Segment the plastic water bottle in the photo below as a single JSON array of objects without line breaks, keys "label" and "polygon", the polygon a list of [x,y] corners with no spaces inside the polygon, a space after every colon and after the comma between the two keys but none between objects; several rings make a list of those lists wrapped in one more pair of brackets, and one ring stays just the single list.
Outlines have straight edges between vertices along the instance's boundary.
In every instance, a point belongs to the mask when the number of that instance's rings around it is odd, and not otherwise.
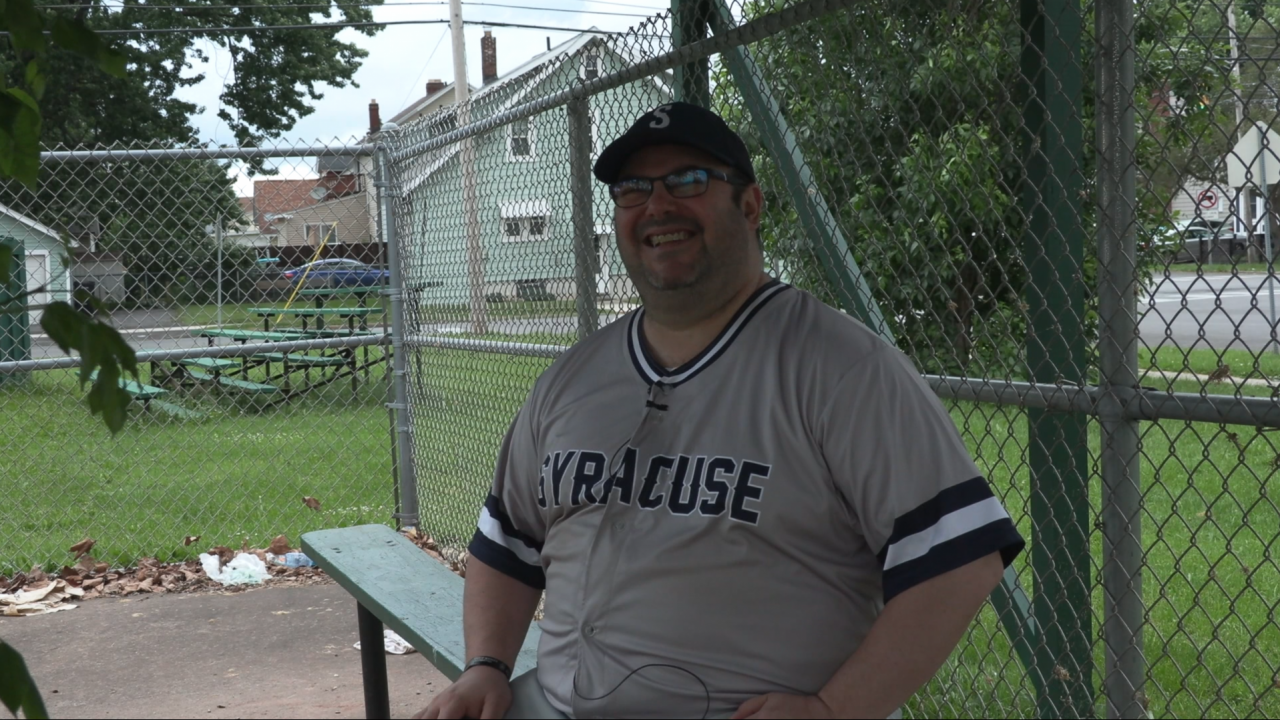
[{"label": "plastic water bottle", "polygon": [[314,566],[314,562],[302,552],[288,552],[283,557],[285,566],[292,568],[303,567],[310,567]]}]

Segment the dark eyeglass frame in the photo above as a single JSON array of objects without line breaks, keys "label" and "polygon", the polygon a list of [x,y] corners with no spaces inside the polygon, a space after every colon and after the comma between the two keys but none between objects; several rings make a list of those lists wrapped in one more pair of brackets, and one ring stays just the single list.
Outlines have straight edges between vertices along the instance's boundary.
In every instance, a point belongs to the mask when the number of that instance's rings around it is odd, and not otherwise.
[{"label": "dark eyeglass frame", "polygon": [[[734,186],[748,186],[750,182],[715,169],[694,167],[680,170],[658,177],[643,177],[635,176],[623,178],[609,185],[609,193],[615,205],[620,208],[629,208],[641,206],[650,199],[656,182],[661,182],[667,191],[672,197],[683,199],[698,197],[704,194],[709,187],[711,179],[719,180]],[[639,195],[640,191],[645,191],[647,185],[647,190],[639,201],[623,205],[619,198],[624,191],[634,191]],[[695,187],[701,186],[701,190],[692,194],[682,195],[678,194],[680,188]],[[700,177],[700,181],[689,179]]]}]

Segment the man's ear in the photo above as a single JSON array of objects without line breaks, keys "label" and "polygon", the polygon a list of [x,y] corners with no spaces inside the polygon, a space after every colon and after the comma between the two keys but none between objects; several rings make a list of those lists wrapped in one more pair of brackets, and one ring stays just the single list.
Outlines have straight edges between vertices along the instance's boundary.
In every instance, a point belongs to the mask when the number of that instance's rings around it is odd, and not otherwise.
[{"label": "man's ear", "polygon": [[742,199],[741,207],[748,222],[752,230],[758,230],[759,223],[763,208],[763,197],[762,192],[758,184],[753,183],[745,188]]}]

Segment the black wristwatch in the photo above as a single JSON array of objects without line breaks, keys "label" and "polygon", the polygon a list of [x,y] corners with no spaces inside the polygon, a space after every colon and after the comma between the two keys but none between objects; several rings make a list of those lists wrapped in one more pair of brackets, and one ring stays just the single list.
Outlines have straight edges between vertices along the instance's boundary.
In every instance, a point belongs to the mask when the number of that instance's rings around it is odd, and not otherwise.
[{"label": "black wristwatch", "polygon": [[500,659],[488,656],[476,656],[467,662],[463,670],[463,672],[477,666],[485,666],[493,668],[499,671],[505,676],[507,680],[510,680],[512,675],[512,668]]}]

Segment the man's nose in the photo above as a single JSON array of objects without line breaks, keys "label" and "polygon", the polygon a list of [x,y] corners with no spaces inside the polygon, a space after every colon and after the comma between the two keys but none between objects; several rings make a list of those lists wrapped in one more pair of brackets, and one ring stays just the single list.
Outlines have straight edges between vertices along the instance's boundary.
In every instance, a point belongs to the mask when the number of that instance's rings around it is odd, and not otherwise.
[{"label": "man's nose", "polygon": [[672,209],[679,205],[679,201],[669,193],[664,183],[655,181],[653,189],[646,205],[646,216],[657,217],[662,217],[668,215]]}]

